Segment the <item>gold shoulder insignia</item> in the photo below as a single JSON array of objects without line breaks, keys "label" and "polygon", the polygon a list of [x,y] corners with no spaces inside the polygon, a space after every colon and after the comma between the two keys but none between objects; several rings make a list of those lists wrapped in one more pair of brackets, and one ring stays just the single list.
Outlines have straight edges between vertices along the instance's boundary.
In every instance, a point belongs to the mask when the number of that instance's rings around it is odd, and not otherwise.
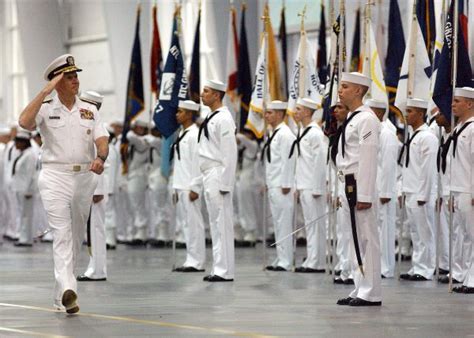
[{"label": "gold shoulder insignia", "polygon": [[87,109],[81,108],[80,111],[80,115],[81,119],[94,120],[94,113],[91,111]]}]

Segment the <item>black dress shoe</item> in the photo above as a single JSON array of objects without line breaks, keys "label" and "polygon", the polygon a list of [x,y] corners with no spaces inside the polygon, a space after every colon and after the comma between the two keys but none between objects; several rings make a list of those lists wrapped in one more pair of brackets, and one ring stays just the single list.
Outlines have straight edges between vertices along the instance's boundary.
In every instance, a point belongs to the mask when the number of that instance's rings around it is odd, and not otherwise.
[{"label": "black dress shoe", "polygon": [[116,246],[115,245],[107,244],[106,245],[106,250],[116,250]]},{"label": "black dress shoe", "polygon": [[335,275],[336,276],[340,276],[340,275],[342,271],[340,270],[335,270],[334,276]]},{"label": "black dress shoe", "polygon": [[470,294],[474,294],[474,287],[469,287],[462,285],[464,286],[460,286],[453,288],[453,292],[458,293]]},{"label": "black dress shoe", "polygon": [[78,276],[77,276],[76,280],[79,281],[86,281],[90,282],[101,281],[106,281],[106,278],[99,278],[97,279],[91,278],[85,275],[80,275]]},{"label": "black dress shoe", "polygon": [[275,266],[277,267],[274,267],[273,271],[288,271],[286,269],[280,266]]},{"label": "black dress shoe", "polygon": [[207,281],[210,282],[232,282],[235,280],[233,279],[226,279],[222,277],[216,275],[212,275],[212,277],[211,275]]},{"label": "black dress shoe", "polygon": [[348,297],[346,298],[342,298],[337,301],[337,305],[349,305],[349,304],[353,299],[352,297]]},{"label": "black dress shoe", "polygon": [[213,275],[208,275],[204,277],[203,280],[204,281],[209,281],[209,280],[212,276]]},{"label": "black dress shoe", "polygon": [[343,281],[344,286],[345,285],[354,285],[354,280],[351,278],[349,278]]},{"label": "black dress shoe", "polygon": [[203,272],[206,270],[204,269],[198,269],[194,267],[190,266],[188,267],[183,267],[182,272]]},{"label": "black dress shoe", "polygon": [[324,273],[327,271],[324,269],[320,269],[306,268],[305,274],[306,273]]},{"label": "black dress shoe", "polygon": [[336,284],[344,284],[344,280],[341,278],[334,278],[333,283]]},{"label": "black dress shoe", "polygon": [[175,244],[175,248],[178,249],[186,249],[186,244],[182,242],[176,242]]},{"label": "black dress shoe", "polygon": [[357,307],[362,306],[381,306],[383,302],[379,301],[373,302],[361,299],[362,298],[355,298],[351,300],[348,305],[351,306]]},{"label": "black dress shoe", "polygon": [[407,273],[404,274],[400,274],[400,279],[405,280],[410,280],[411,277],[412,276]]},{"label": "black dress shoe", "polygon": [[[438,279],[438,282],[444,284],[448,284],[449,282],[449,276],[443,276]],[[453,284],[457,284],[462,283],[454,278],[452,278],[452,282]]]},{"label": "black dress shoe", "polygon": [[411,276],[410,277],[409,281],[427,281],[430,279],[428,279],[423,276],[419,274],[415,274]]},{"label": "black dress shoe", "polygon": [[30,243],[27,243],[15,242],[14,245],[16,247],[31,247],[34,246]]},{"label": "black dress shoe", "polygon": [[446,269],[439,268],[438,271],[440,275],[445,275],[449,274],[449,270],[444,270]]},{"label": "black dress shoe", "polygon": [[267,267],[266,265],[265,270],[270,271],[274,271],[275,269],[275,267],[271,265],[268,266]]},{"label": "black dress shoe", "polygon": [[127,243],[129,245],[135,247],[146,246],[146,241],[145,241],[141,239],[133,239],[132,241]]},{"label": "black dress shoe", "polygon": [[13,237],[6,234],[5,235],[4,233],[3,238],[8,241],[12,241],[15,242],[19,240],[19,238]]}]

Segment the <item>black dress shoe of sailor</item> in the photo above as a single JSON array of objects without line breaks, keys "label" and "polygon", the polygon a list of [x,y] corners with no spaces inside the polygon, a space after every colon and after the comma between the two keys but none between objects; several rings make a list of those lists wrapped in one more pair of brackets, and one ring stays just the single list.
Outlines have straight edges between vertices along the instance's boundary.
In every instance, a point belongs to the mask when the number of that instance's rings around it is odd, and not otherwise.
[{"label": "black dress shoe of sailor", "polygon": [[277,267],[274,267],[273,271],[288,271],[286,269],[280,266],[275,266]]},{"label": "black dress shoe of sailor", "polygon": [[106,281],[106,278],[99,278],[97,279],[91,278],[85,275],[80,275],[78,276],[77,276],[76,280],[79,281],[86,281],[90,282],[101,281]]},{"label": "black dress shoe of sailor", "polygon": [[233,279],[226,279],[217,275],[213,275],[206,281],[211,282],[232,282],[235,280]]},{"label": "black dress shoe of sailor", "polygon": [[16,247],[31,247],[34,246],[30,243],[15,242],[14,245]]},{"label": "black dress shoe of sailor", "polygon": [[204,277],[203,280],[204,281],[209,281],[209,280],[212,276],[213,275],[208,275]]},{"label": "black dress shoe of sailor", "polygon": [[440,268],[438,269],[439,275],[445,275],[449,274],[449,270],[445,270],[445,269]]},{"label": "black dress shoe of sailor", "polygon": [[188,272],[203,272],[206,270],[204,269],[198,269],[194,267],[190,266],[186,267],[181,267],[184,268],[180,271],[187,273]]},{"label": "black dress shoe of sailor", "polygon": [[[439,277],[438,282],[444,284],[448,284],[449,282],[449,276],[441,276],[443,277]],[[454,278],[452,278],[452,282],[453,284],[457,284],[461,283],[461,282]]]},{"label": "black dress shoe of sailor", "polygon": [[268,266],[267,267],[266,265],[265,270],[270,271],[274,271],[275,269],[275,267],[271,265]]},{"label": "black dress shoe of sailor", "polygon": [[373,302],[361,299],[362,298],[355,298],[351,300],[348,305],[351,306],[357,307],[364,306],[381,306],[383,302],[379,301]]},{"label": "black dress shoe of sailor", "polygon": [[461,286],[453,288],[453,292],[459,293],[470,294],[474,294],[474,287],[469,287],[462,285],[464,286]]},{"label": "black dress shoe of sailor", "polygon": [[186,249],[186,244],[183,242],[176,242],[175,244],[175,248],[178,249]]},{"label": "black dress shoe of sailor", "polygon": [[306,268],[304,267],[297,267],[294,272],[299,273],[304,273],[306,272]]},{"label": "black dress shoe of sailor", "polygon": [[341,278],[334,278],[333,283],[336,284],[344,284],[344,280]]},{"label": "black dress shoe of sailor", "polygon": [[351,297],[345,297],[347,298],[342,298],[337,301],[337,305],[349,305],[349,303],[354,299]]},{"label": "black dress shoe of sailor", "polygon": [[107,244],[106,245],[106,250],[116,250],[116,246],[115,245]]},{"label": "black dress shoe of sailor", "polygon": [[345,280],[344,279],[343,284],[348,285],[354,285],[354,280],[351,278],[349,278]]},{"label": "black dress shoe of sailor", "polygon": [[410,280],[411,277],[412,276],[407,273],[404,274],[400,274],[400,279],[405,280]]},{"label": "black dress shoe of sailor", "polygon": [[412,281],[427,281],[430,279],[428,279],[423,276],[419,274],[415,274],[411,276],[409,280]]},{"label": "black dress shoe of sailor", "polygon": [[145,241],[141,239],[133,239],[131,242],[127,243],[128,245],[136,247],[142,246],[146,246],[146,241]]}]

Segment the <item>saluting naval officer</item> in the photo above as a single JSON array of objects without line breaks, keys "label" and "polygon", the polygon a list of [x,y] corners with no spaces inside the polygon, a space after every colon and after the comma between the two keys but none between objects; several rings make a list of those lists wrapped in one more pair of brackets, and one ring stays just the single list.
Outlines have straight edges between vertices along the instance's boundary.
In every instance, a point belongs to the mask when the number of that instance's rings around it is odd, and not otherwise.
[{"label": "saluting naval officer", "polygon": [[176,195],[176,223],[181,224],[185,239],[187,252],[185,261],[183,265],[174,270],[178,272],[200,272],[204,271],[205,258],[205,232],[204,223],[201,212],[202,190],[202,178],[201,173],[197,164],[199,160],[198,145],[198,137],[199,129],[194,122],[195,118],[199,113],[200,105],[191,100],[179,101],[176,117],[178,122],[182,127],[177,139],[173,145],[173,188]]},{"label": "saluting naval officer", "polygon": [[[93,193],[97,184],[97,174],[102,174],[108,154],[108,134],[94,105],[82,101],[78,99],[79,81],[77,72],[82,71],[75,64],[74,57],[67,53],[54,60],[45,70],[44,77],[48,83],[20,114],[19,123],[24,129],[33,130],[38,126],[43,139],[42,169],[38,179],[39,190],[48,216],[49,227],[53,229],[53,246],[54,272],[56,284],[54,298],[56,307],[64,306],[67,313],[75,313],[79,311],[77,303],[77,283],[74,273],[76,262],[85,233],[85,228],[91,205]],[[43,99],[55,89],[58,95],[49,103],[43,104]]]},{"label": "saluting naval officer", "polygon": [[293,263],[293,242],[291,237],[283,238],[292,232],[294,205],[294,196],[292,192],[294,185],[296,156],[290,157],[291,148],[296,138],[288,125],[284,122],[287,106],[287,102],[277,101],[272,101],[267,107],[265,114],[265,120],[272,127],[273,131],[267,140],[262,151],[263,160],[265,164],[266,185],[268,192],[269,204],[274,225],[275,237],[275,241],[280,241],[276,246],[277,258],[265,269],[271,271],[288,271],[291,267]]},{"label": "saluting naval officer", "polygon": [[232,197],[234,188],[237,162],[237,146],[235,134],[236,128],[233,118],[227,107],[223,106],[222,101],[225,95],[226,85],[219,81],[209,79],[204,86],[201,96],[203,104],[209,107],[211,111],[199,128],[198,138],[199,164],[202,176],[204,195],[209,217],[212,241],[213,265],[210,275],[204,277],[204,281],[213,282],[233,281],[235,266],[233,211]]},{"label": "saluting naval officer", "polygon": [[452,107],[452,111],[459,121],[453,132],[451,146],[452,151],[451,162],[451,176],[450,188],[453,196],[454,214],[454,221],[458,226],[460,231],[464,233],[463,252],[466,261],[465,268],[462,275],[463,285],[454,288],[453,291],[459,293],[474,294],[474,248],[473,244],[474,236],[474,173],[473,169],[474,163],[474,88],[469,87],[455,88]]},{"label": "saluting naval officer", "polygon": [[306,233],[307,256],[302,265],[296,268],[294,272],[303,273],[324,273],[326,262],[326,222],[322,220],[315,221],[325,213],[326,171],[326,159],[327,147],[322,129],[317,122],[322,118],[320,113],[313,121],[313,115],[321,105],[319,103],[307,98],[298,98],[294,117],[296,121],[302,123],[303,128],[298,131],[298,135],[292,146],[289,157],[296,157],[295,184],[302,208]]},{"label": "saluting naval officer", "polygon": [[375,114],[369,107],[362,104],[364,95],[367,93],[371,80],[360,73],[342,73],[341,84],[338,92],[341,102],[347,106],[350,111],[344,123],[338,145],[338,151],[336,159],[339,175],[344,177],[346,196],[344,203],[348,203],[350,211],[353,239],[351,243],[355,289],[350,293],[349,297],[341,299],[336,303],[340,305],[361,306],[378,306],[382,305],[381,284],[380,247],[375,208],[378,145],[379,143],[380,123]]}]

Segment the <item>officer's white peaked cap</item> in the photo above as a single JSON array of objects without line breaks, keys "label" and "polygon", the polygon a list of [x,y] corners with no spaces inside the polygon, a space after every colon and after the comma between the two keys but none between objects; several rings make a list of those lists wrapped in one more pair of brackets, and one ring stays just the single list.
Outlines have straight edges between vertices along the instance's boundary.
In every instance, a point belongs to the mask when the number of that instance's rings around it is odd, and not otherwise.
[{"label": "officer's white peaked cap", "polygon": [[287,102],[285,102],[278,100],[274,100],[267,105],[267,109],[270,110],[286,110],[288,105],[287,106]]},{"label": "officer's white peaked cap", "polygon": [[317,102],[309,98],[298,98],[297,101],[297,105],[299,105],[303,106],[312,110],[315,110],[319,108],[320,106],[321,105]]},{"label": "officer's white peaked cap", "polygon": [[357,72],[343,72],[342,74],[341,81],[344,82],[348,82],[360,85],[367,87],[370,87],[371,81],[371,79],[361,73]]},{"label": "officer's white peaked cap", "polygon": [[102,104],[104,96],[94,91],[85,91],[80,94],[80,99],[84,101],[88,102],[95,105],[96,104]]},{"label": "officer's white peaked cap", "polygon": [[83,71],[75,65],[75,61],[73,55],[69,54],[65,54],[60,56],[51,62],[46,68],[44,72],[44,80],[49,81],[54,77],[62,73],[66,73],[75,71],[78,72]]},{"label": "officer's white peaked cap", "polygon": [[204,86],[212,89],[215,90],[223,92],[226,92],[227,86],[222,82],[218,80],[207,80],[204,85]]},{"label": "officer's white peaked cap", "polygon": [[369,99],[365,101],[365,105],[366,105],[372,108],[385,109],[387,108],[387,103],[383,101],[373,99]]},{"label": "officer's white peaked cap", "polygon": [[178,107],[181,108],[193,111],[199,111],[200,105],[195,102],[191,100],[186,100],[184,101],[179,101]]},{"label": "officer's white peaked cap", "polygon": [[455,88],[454,92],[454,96],[461,97],[469,98],[470,99],[474,99],[474,88],[470,87],[464,87],[460,88]]},{"label": "officer's white peaked cap", "polygon": [[416,98],[408,98],[407,101],[406,106],[409,107],[413,107],[423,109],[427,109],[428,107],[428,101]]}]

